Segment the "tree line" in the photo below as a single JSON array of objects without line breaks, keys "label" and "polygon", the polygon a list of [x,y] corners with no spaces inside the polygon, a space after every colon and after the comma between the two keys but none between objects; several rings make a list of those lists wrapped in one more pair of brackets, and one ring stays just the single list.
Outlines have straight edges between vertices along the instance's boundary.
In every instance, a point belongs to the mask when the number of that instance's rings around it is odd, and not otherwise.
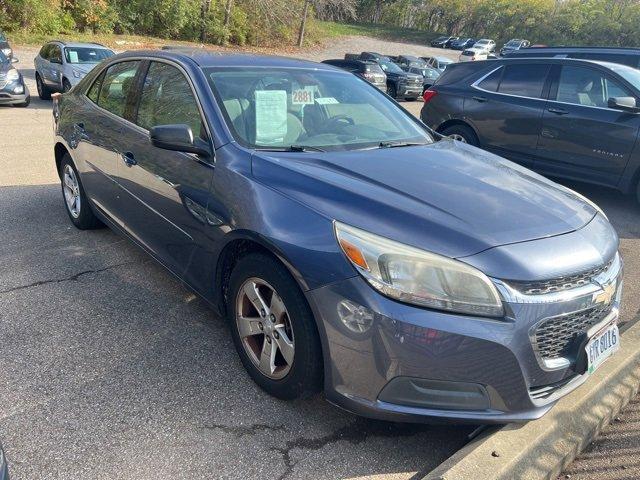
[{"label": "tree line", "polygon": [[424,32],[425,42],[438,34],[447,34],[493,38],[499,42],[514,38],[526,38],[533,43],[555,45],[599,45],[640,46],[640,2],[636,0],[0,0],[0,28],[10,31],[21,30],[48,35],[80,31],[98,33],[130,33],[182,40],[192,40],[223,44],[279,45],[302,43],[306,18],[379,24],[416,29]]}]

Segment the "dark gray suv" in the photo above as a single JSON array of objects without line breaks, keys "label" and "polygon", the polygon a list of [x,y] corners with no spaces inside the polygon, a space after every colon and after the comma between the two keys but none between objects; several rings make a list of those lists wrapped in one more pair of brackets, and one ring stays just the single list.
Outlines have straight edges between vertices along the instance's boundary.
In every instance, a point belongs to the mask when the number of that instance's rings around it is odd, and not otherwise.
[{"label": "dark gray suv", "polygon": [[546,175],[605,185],[629,193],[635,193],[640,201],[640,148],[636,141],[640,126],[640,71],[627,66],[612,63],[560,58],[528,58],[471,62],[450,66],[424,95],[425,103],[421,112],[423,122],[438,132],[503,156]]}]

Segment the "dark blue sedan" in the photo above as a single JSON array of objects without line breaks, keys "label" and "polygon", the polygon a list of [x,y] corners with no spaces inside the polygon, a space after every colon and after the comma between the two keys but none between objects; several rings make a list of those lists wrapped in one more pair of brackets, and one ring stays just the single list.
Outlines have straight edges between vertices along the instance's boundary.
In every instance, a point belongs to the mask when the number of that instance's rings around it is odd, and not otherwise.
[{"label": "dark blue sedan", "polygon": [[435,417],[486,422],[525,421],[541,416],[561,397],[582,383],[619,345],[617,324],[622,266],[616,234],[601,210],[575,193],[507,160],[452,140],[434,143],[425,126],[382,92],[356,76],[328,65],[282,58],[208,53],[201,51],[141,51],[117,55],[100,64],[69,93],[54,98],[55,156],[65,207],[72,223],[81,230],[107,225],[131,239],[228,318],[231,334],[247,372],[264,390],[282,399],[300,398],[323,389],[329,401],[362,415],[394,420],[426,421]]}]

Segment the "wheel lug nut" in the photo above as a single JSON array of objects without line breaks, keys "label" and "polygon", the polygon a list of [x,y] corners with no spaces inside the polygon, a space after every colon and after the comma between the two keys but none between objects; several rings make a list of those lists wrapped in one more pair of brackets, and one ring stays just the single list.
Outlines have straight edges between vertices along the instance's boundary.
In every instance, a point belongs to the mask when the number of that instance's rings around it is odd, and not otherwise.
[{"label": "wheel lug nut", "polygon": [[271,314],[270,316],[270,320],[273,322],[275,322],[276,318],[275,319],[275,315]]},{"label": "wheel lug nut", "polygon": [[262,323],[259,323],[259,329],[262,330],[264,329],[264,327]]},{"label": "wheel lug nut", "polygon": [[275,339],[279,339],[279,334],[276,330],[276,332],[274,332],[274,335]]},{"label": "wheel lug nut", "polygon": [[270,344],[271,343],[271,339],[268,335],[266,338],[267,342],[268,343]]},{"label": "wheel lug nut", "polygon": [[261,309],[260,313],[261,317],[265,317],[266,315],[266,313],[264,309]]}]

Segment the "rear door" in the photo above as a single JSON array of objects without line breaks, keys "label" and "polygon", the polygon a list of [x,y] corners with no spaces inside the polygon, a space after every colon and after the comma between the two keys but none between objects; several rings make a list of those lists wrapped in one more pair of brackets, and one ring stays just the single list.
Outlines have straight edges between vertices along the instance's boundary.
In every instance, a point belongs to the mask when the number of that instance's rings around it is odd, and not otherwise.
[{"label": "rear door", "polygon": [[122,221],[118,206],[117,169],[122,157],[122,153],[128,148],[123,133],[130,117],[133,98],[133,85],[141,62],[136,60],[114,63],[98,76],[87,92],[88,101],[82,109],[78,111],[74,119],[74,137],[77,144],[76,150],[82,161],[82,180],[85,185],[85,189],[96,205],[122,227]]},{"label": "rear door", "polygon": [[619,79],[615,78],[608,72],[596,66],[578,65],[559,65],[554,68],[554,80],[548,104],[543,116],[541,136],[537,151],[536,169],[546,174],[591,181],[611,185],[616,185],[626,165],[635,142],[640,124],[640,115],[609,108],[608,97],[635,96]]},{"label": "rear door", "polygon": [[127,146],[118,165],[118,181],[124,191],[120,201],[120,208],[128,231],[153,254],[178,275],[183,276],[191,261],[196,244],[203,245],[208,229],[206,212],[214,169],[212,158],[202,158],[194,154],[166,150],[155,147],[150,142],[149,129],[154,126],[173,124],[185,124],[191,127],[194,136],[199,136],[211,144],[210,137],[197,97],[187,76],[181,68],[171,63],[152,61],[147,64],[145,73],[138,83],[139,99],[133,124],[128,124],[123,133]]},{"label": "rear door", "polygon": [[49,50],[49,59],[47,63],[47,67],[45,69],[45,79],[47,84],[55,88],[60,88],[62,82],[61,78],[62,66],[62,50],[60,46],[56,44],[52,44]]},{"label": "rear door", "polygon": [[481,147],[528,166],[533,164],[535,151],[541,129],[543,112],[546,104],[549,64],[542,63],[522,63],[499,66],[473,83],[472,87],[464,102],[464,114],[477,132]]}]

